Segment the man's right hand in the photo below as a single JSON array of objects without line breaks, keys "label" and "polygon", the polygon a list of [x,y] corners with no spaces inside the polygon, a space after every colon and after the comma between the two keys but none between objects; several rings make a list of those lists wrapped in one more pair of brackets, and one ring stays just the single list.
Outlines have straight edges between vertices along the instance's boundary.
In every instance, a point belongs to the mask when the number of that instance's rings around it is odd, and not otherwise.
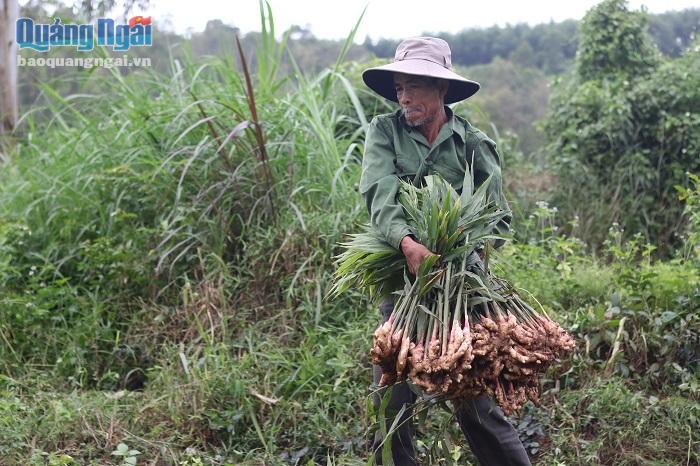
[{"label": "man's right hand", "polygon": [[416,275],[418,269],[425,258],[434,254],[424,246],[409,236],[406,236],[401,240],[400,247],[406,259],[410,274]]}]

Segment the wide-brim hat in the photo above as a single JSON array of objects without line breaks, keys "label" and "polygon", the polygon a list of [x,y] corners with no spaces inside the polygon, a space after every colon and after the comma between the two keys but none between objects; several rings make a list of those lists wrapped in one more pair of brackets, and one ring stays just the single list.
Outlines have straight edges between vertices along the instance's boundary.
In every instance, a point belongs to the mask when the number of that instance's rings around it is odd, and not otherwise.
[{"label": "wide-brim hat", "polygon": [[367,86],[380,95],[392,101],[397,102],[396,92],[394,86],[393,75],[397,72],[412,75],[425,76],[449,80],[449,86],[444,103],[448,104],[464,100],[476,93],[480,87],[479,83],[460,76],[452,71],[451,51],[447,42],[439,38],[427,37],[418,37],[404,40],[397,48],[393,62],[382,66],[367,69],[362,74],[363,80]]}]

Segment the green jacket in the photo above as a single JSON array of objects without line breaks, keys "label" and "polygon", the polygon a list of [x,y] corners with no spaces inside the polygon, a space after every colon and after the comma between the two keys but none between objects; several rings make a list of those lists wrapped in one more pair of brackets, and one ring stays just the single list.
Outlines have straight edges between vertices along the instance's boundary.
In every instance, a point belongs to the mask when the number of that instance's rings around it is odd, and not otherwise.
[{"label": "green jacket", "polygon": [[[494,175],[489,188],[489,195],[501,208],[511,212],[502,190],[501,161],[494,142],[464,119],[454,114],[449,107],[445,107],[449,119],[441,128],[432,147],[420,132],[406,125],[399,112],[377,116],[369,124],[365,143],[360,191],[364,198],[372,224],[397,250],[403,237],[414,232],[407,225],[403,209],[397,200],[399,178],[412,183],[423,161],[425,165],[423,176],[438,173],[460,193],[467,166],[473,158],[475,167],[474,178],[476,188],[490,175]],[[496,225],[495,233],[509,233],[510,215]],[[493,245],[498,248],[505,242],[498,239]]]}]

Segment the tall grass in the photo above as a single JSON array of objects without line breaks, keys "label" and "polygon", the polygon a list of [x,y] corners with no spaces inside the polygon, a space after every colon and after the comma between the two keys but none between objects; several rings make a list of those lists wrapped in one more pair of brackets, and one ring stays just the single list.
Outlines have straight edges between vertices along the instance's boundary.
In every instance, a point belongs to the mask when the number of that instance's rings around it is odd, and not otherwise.
[{"label": "tall grass", "polygon": [[[76,400],[66,400],[66,426],[81,422],[75,402],[93,400],[92,389],[143,389],[147,407],[157,406],[156,417],[144,417],[152,410],[121,412],[120,439],[153,453],[164,444],[143,442],[128,432],[148,426],[167,433],[149,437],[177,445],[221,445],[234,458],[247,461],[288,450],[290,457],[309,444],[306,454],[321,458],[331,451],[352,451],[362,447],[365,424],[350,422],[364,405],[360,387],[352,384],[367,368],[357,364],[373,319],[362,305],[351,307],[320,301],[328,286],[333,245],[363,214],[355,197],[365,113],[350,83],[335,69],[311,78],[299,71],[293,82],[276,74],[285,50],[276,40],[270,6],[260,3],[263,28],[255,75],[238,69],[252,57],[233,57],[201,63],[173,61],[169,77],[150,73],[94,75],[89,87],[97,92],[63,96],[45,86],[52,118],[41,130],[30,113],[23,118],[25,135],[12,162],[0,171],[0,366],[4,372],[3,396],[24,391],[82,389]],[[78,453],[32,414],[15,430],[16,442],[3,447],[3,456],[19,463],[40,451],[64,451],[87,458],[107,458],[111,450],[94,446]],[[97,426],[106,406],[96,406],[94,418],[81,418],[95,436],[104,434]],[[38,372],[54,382],[19,389],[18,380],[31,380]],[[30,448],[30,431],[40,432],[40,443]],[[120,440],[115,436],[105,440],[110,449]],[[298,424],[309,422],[315,427],[298,431]],[[162,410],[165,392],[169,409]]]}]

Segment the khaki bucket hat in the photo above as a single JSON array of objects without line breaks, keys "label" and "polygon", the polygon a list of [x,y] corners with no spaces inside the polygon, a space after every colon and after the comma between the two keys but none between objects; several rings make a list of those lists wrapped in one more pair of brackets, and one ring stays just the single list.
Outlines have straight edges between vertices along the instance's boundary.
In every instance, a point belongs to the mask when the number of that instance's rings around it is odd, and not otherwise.
[{"label": "khaki bucket hat", "polygon": [[432,37],[418,37],[404,40],[397,48],[393,63],[365,70],[362,74],[365,84],[378,94],[392,101],[397,102],[393,79],[393,73],[398,72],[412,75],[427,76],[449,80],[449,86],[445,99],[445,105],[463,100],[475,94],[480,89],[480,84],[476,82],[465,78],[452,71],[451,51],[447,42],[441,39]]}]

